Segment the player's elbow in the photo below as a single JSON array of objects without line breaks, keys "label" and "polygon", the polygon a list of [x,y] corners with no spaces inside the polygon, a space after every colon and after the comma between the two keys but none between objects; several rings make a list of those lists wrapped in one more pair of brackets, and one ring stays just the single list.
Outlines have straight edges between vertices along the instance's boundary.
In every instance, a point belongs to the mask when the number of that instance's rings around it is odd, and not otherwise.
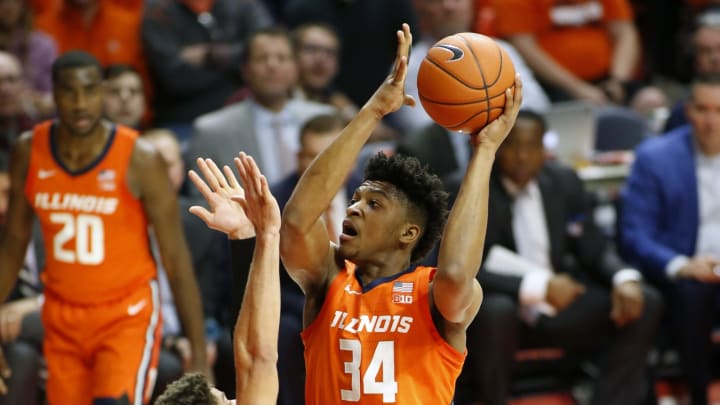
[{"label": "player's elbow", "polygon": [[438,275],[433,282],[434,286],[434,299],[436,307],[445,320],[450,322],[457,323],[463,322],[467,315],[475,300],[475,280],[466,276],[449,274],[447,275]]}]

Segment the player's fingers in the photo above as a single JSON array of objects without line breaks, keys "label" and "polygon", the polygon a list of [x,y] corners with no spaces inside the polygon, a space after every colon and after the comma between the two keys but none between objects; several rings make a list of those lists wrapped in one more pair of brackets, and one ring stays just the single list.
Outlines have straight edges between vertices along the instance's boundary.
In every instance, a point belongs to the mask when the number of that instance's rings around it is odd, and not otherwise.
[{"label": "player's fingers", "polygon": [[214,191],[218,190],[220,187],[218,182],[209,166],[207,162],[212,160],[208,159],[198,158],[197,163],[199,169],[203,177],[211,190]]},{"label": "player's fingers", "polygon": [[223,174],[219,168],[215,163],[214,161],[210,159],[206,159],[206,163],[207,163],[213,175],[216,179],[219,185],[224,188],[229,187],[227,182]]},{"label": "player's fingers", "polygon": [[255,182],[255,188],[256,193],[262,193],[262,180],[264,179],[264,175],[261,173],[259,168],[253,158],[253,157],[248,155],[247,158],[249,167],[252,173],[252,176]]},{"label": "player's fingers", "polygon": [[193,170],[188,170],[188,176],[192,182],[204,198],[210,203],[212,196],[212,190],[208,186],[197,173]]},{"label": "player's fingers", "polygon": [[223,172],[231,188],[240,188],[240,186],[234,173],[230,167],[224,164],[223,168]]},{"label": "player's fingers", "polygon": [[8,393],[7,388],[2,378],[0,378],[0,395],[4,395]]},{"label": "player's fingers", "polygon": [[234,162],[238,171],[239,178],[243,188],[244,188],[246,193],[250,192],[249,191],[248,186],[249,181],[247,171],[243,159],[245,155],[242,152],[239,156],[234,159]]},{"label": "player's fingers", "polygon": [[521,106],[523,97],[523,85],[521,77],[519,74],[516,74],[515,79],[515,86],[513,98],[514,105],[515,105],[518,110],[520,106]]},{"label": "player's fingers", "polygon": [[257,197],[260,191],[259,182],[259,178],[261,175],[252,157],[248,155],[243,155],[242,160],[246,177],[246,191],[251,194],[253,198]]},{"label": "player's fingers", "polygon": [[196,216],[202,220],[205,224],[209,226],[212,222],[212,213],[211,213],[205,208],[201,206],[191,206],[188,210],[190,213]]},{"label": "player's fingers", "polygon": [[397,69],[393,79],[393,83],[399,85],[404,83],[406,77],[407,71],[407,56],[402,56],[398,62]]},{"label": "player's fingers", "polygon": [[416,106],[416,101],[413,96],[409,95],[406,94],[405,97],[404,104],[412,107]]}]

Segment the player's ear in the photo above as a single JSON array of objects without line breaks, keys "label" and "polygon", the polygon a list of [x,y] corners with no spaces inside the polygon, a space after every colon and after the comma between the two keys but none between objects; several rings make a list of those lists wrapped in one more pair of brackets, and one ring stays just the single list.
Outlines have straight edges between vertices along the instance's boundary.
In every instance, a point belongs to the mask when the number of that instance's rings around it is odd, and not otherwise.
[{"label": "player's ear", "polygon": [[421,231],[419,225],[415,224],[408,223],[404,225],[402,232],[400,236],[400,242],[406,244],[411,244],[415,242],[420,237]]}]

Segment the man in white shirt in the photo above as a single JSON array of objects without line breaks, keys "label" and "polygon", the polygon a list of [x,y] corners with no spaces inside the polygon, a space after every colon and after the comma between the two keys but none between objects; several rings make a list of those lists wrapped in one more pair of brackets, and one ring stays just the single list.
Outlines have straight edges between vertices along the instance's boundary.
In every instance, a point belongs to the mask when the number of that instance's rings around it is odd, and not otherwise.
[{"label": "man in white shirt", "polygon": [[485,299],[477,317],[468,330],[468,359],[459,386],[473,386],[471,398],[461,398],[458,403],[506,404],[509,391],[515,352],[522,348],[557,348],[574,357],[592,358],[603,353],[591,404],[637,405],[643,403],[651,389],[647,372],[647,358],[660,318],[662,299],[656,291],[643,285],[639,272],[629,267],[619,259],[593,221],[590,199],[576,173],[571,169],[545,160],[542,140],[547,126],[542,116],[526,110],[520,112],[515,125],[497,154],[490,184],[489,211],[485,249],[487,253],[478,276],[485,294]]},{"label": "man in white shirt", "polygon": [[636,158],[622,197],[620,234],[622,253],[642,270],[646,276],[658,285],[665,295],[670,323],[693,405],[708,404],[707,391],[711,376],[711,333],[719,310],[720,284],[720,74],[697,77],[691,86],[691,95],[685,106],[685,112],[691,125],[680,127],[660,137],[647,141],[636,150]]}]

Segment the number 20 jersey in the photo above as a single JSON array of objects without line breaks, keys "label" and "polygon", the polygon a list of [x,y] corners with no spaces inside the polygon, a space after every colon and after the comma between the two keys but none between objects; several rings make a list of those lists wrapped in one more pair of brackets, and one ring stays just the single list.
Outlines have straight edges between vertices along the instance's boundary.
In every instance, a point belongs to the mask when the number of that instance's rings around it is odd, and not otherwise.
[{"label": "number 20 jersey", "polygon": [[452,402],[456,380],[462,368],[465,356],[450,346],[437,331],[430,312],[429,295],[429,284],[436,270],[428,267],[417,267],[393,277],[377,280],[363,289],[354,272],[355,266],[346,260],[346,268],[338,274],[331,283],[318,316],[301,334],[305,345],[306,376],[306,401],[307,405],[346,404],[431,404],[446,405]]},{"label": "number 20 jersey", "polygon": [[42,275],[46,292],[70,303],[91,304],[112,301],[126,296],[156,276],[156,269],[148,241],[148,222],[141,203],[128,188],[126,176],[138,134],[133,129],[115,125],[104,149],[98,158],[87,167],[71,172],[58,160],[53,143],[53,123],[49,121],[37,125],[33,132],[30,158],[25,187],[25,195],[40,222],[46,255],[46,265]]}]

